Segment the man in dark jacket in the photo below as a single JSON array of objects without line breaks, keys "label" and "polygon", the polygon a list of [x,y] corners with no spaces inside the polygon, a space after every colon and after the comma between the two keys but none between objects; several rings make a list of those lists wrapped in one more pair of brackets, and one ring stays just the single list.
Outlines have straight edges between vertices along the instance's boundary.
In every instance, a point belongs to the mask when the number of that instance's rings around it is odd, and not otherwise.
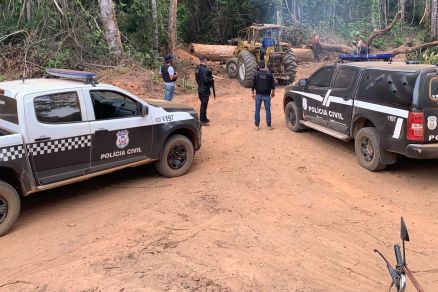
[{"label": "man in dark jacket", "polygon": [[258,64],[259,70],[256,74],[253,81],[252,92],[252,98],[255,99],[256,104],[255,113],[255,129],[259,131],[260,121],[260,110],[263,101],[266,113],[266,121],[268,129],[271,130],[271,113],[270,109],[271,103],[271,98],[275,98],[275,81],[272,74],[266,68],[265,62],[262,59]]},{"label": "man in dark jacket", "polygon": [[206,64],[206,60],[207,60],[205,56],[201,55],[199,58],[201,64],[196,68],[195,73],[196,81],[198,85],[198,93],[201,104],[200,107],[200,121],[203,126],[208,126],[210,121],[207,117],[207,110],[209,99],[211,93],[210,89],[213,85],[214,79],[211,71],[207,68]]}]

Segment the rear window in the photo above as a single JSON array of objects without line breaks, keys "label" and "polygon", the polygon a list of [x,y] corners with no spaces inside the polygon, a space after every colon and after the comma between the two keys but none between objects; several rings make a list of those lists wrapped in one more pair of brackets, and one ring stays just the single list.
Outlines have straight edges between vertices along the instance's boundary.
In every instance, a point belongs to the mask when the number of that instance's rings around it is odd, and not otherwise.
[{"label": "rear window", "polygon": [[0,96],[0,119],[2,119],[15,124],[18,124],[17,104],[15,99],[1,95]]},{"label": "rear window", "polygon": [[68,123],[81,122],[82,120],[79,101],[78,96],[76,92],[71,92],[67,93],[55,94],[41,96],[34,99],[34,105],[37,118],[39,122],[46,123],[56,124],[61,123]]},{"label": "rear window", "polygon": [[417,72],[411,72],[389,71],[373,69],[370,69],[365,71],[360,84],[357,96],[359,100],[374,102],[382,104],[386,104],[406,106],[412,105],[413,99],[413,95],[415,84],[418,74]]},{"label": "rear window", "polygon": [[432,101],[438,102],[438,77],[435,77],[430,80],[430,84],[429,88],[430,88],[429,96]]}]

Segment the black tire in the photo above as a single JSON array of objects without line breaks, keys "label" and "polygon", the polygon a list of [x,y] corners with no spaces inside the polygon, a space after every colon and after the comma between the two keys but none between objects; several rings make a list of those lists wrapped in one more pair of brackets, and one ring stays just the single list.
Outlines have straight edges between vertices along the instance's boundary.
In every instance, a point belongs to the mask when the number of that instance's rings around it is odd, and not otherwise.
[{"label": "black tire", "polygon": [[296,132],[300,132],[306,128],[304,126],[300,124],[301,118],[302,120],[301,111],[299,111],[297,106],[295,102],[291,101],[286,105],[285,110],[285,118],[287,127],[292,131]]},{"label": "black tire", "polygon": [[162,175],[166,177],[171,178],[181,176],[187,173],[191,166],[193,162],[194,156],[194,148],[192,142],[186,137],[182,135],[172,135],[166,142],[163,148],[161,159],[155,164],[156,170]]},{"label": "black tire", "polygon": [[288,82],[291,83],[292,83],[295,81],[297,72],[297,60],[295,55],[291,49],[285,52],[284,63],[284,69],[289,78]]},{"label": "black tire", "polygon": [[19,215],[21,206],[20,198],[16,190],[10,185],[0,180],[0,237],[7,233],[16,221]]},{"label": "black tire", "polygon": [[241,84],[245,87],[250,88],[252,85],[253,79],[257,71],[257,64],[255,56],[250,52],[246,50],[240,53],[238,59],[238,78]]},{"label": "black tire", "polygon": [[229,78],[232,79],[236,79],[238,76],[238,59],[236,58],[232,58],[228,60],[226,64],[226,70]]},{"label": "black tire", "polygon": [[384,155],[384,151],[381,145],[379,135],[374,127],[364,127],[357,132],[355,139],[355,151],[359,164],[363,167],[370,171],[376,171],[383,170],[387,165],[382,162],[382,155]]}]

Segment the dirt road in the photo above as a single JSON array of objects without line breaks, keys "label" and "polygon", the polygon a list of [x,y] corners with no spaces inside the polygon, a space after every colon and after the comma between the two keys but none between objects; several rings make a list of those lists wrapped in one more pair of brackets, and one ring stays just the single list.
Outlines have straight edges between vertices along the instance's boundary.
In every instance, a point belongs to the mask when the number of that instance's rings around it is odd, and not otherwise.
[{"label": "dirt road", "polygon": [[[253,104],[248,90],[240,87],[237,81],[219,80],[218,99],[210,104],[211,127],[204,127],[203,146],[190,173],[177,179],[163,179],[149,166],[123,171],[60,189],[35,195],[25,200],[21,217],[11,233],[0,239],[0,291],[387,291],[389,280],[384,263],[372,250],[377,247],[393,259],[392,244],[399,241],[399,220],[402,215],[406,219],[412,240],[408,245],[408,262],[427,291],[436,291],[438,286],[438,165],[436,161],[418,161],[404,158],[384,172],[372,173],[361,168],[356,162],[352,143],[345,143],[316,132],[292,133],[285,127],[281,104],[283,88],[273,101],[273,131],[253,130]],[[176,97],[177,101],[198,105],[194,95]],[[312,66],[302,66],[299,76],[307,75]]]}]

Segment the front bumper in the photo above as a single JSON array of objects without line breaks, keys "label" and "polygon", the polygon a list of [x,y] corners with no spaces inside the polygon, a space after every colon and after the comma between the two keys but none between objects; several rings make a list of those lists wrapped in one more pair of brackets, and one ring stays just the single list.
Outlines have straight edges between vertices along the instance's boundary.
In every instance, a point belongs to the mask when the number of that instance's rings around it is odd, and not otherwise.
[{"label": "front bumper", "polygon": [[438,158],[438,143],[433,143],[435,144],[411,144],[407,145],[406,150],[406,156],[413,158],[422,159],[429,159]]}]

